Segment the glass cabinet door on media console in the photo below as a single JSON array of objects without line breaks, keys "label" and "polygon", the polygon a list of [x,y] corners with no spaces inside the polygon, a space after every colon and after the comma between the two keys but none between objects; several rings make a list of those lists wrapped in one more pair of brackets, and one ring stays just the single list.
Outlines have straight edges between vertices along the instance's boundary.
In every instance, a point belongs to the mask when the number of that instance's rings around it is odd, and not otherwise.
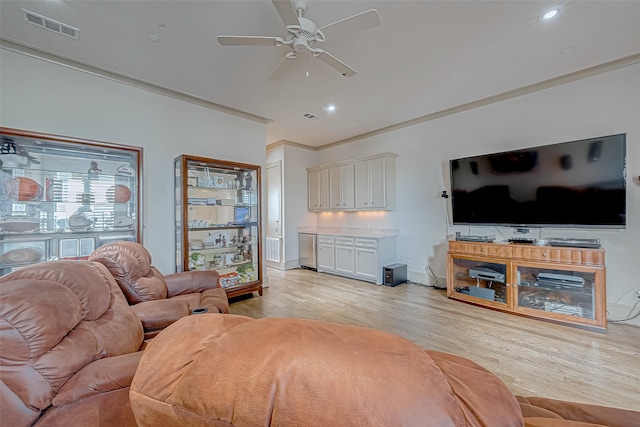
[{"label": "glass cabinet door on media console", "polygon": [[510,286],[507,286],[507,267],[506,263],[496,260],[486,259],[481,260],[458,257],[452,257],[453,279],[452,290],[458,298],[465,299],[468,297],[482,299],[486,305],[498,308],[501,307],[506,307],[510,298]]},{"label": "glass cabinet door on media console", "polygon": [[124,146],[5,128],[0,128],[2,143],[0,154],[0,274],[5,274],[24,266],[53,259],[82,259],[88,257],[95,248],[108,242],[119,240],[141,241],[140,182],[141,148]]},{"label": "glass cabinet door on media console", "polygon": [[586,268],[578,268],[574,267],[568,270],[563,266],[535,265],[517,265],[516,270],[516,296],[513,301],[518,311],[529,312],[535,314],[541,313],[551,318],[561,319],[564,315],[593,322],[603,317],[603,313],[598,313],[598,308],[602,306],[600,299],[604,297],[596,290],[596,282],[604,280],[602,271]]},{"label": "glass cabinet door on media console", "polygon": [[261,167],[254,165],[231,162],[187,155],[182,155],[175,159],[176,227],[176,271],[202,270],[217,270],[220,275],[220,282],[229,297],[257,291],[262,296],[260,194]]}]

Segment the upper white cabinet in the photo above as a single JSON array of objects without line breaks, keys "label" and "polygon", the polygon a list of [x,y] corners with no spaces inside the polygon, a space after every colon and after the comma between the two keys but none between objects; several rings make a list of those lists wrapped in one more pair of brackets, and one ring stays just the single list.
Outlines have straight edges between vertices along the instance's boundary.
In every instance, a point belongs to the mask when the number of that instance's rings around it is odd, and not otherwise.
[{"label": "upper white cabinet", "polygon": [[354,164],[348,164],[346,165],[330,167],[329,172],[329,183],[330,205],[330,209],[335,210],[353,209],[355,205]]},{"label": "upper white cabinet", "polygon": [[329,209],[329,169],[319,169],[308,172],[308,210],[313,211],[321,211]]},{"label": "upper white cabinet", "polygon": [[396,178],[395,164],[397,155],[389,153],[379,155],[360,159],[345,161],[314,168],[308,169],[309,197],[309,211],[346,210],[395,210]]}]

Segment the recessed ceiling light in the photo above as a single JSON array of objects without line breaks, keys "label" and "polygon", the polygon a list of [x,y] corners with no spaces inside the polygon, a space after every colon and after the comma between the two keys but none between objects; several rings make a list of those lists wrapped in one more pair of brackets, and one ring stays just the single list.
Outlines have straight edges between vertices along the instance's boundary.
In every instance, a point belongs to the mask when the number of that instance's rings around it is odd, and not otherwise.
[{"label": "recessed ceiling light", "polygon": [[543,21],[547,21],[557,16],[560,11],[560,7],[555,7],[547,11],[539,17],[539,20]]},{"label": "recessed ceiling light", "polygon": [[325,107],[325,110],[329,112],[334,112],[336,108],[335,105],[328,105],[329,106]]},{"label": "recessed ceiling light", "polygon": [[150,36],[149,34],[149,39],[153,42],[157,42],[159,41],[159,37],[155,35],[151,34]]}]

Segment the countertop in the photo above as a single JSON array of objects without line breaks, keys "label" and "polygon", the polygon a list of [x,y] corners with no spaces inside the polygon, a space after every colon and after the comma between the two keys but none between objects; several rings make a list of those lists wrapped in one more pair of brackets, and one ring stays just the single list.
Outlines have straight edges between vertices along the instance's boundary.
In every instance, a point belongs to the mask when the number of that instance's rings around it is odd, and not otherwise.
[{"label": "countertop", "polygon": [[398,231],[389,229],[354,228],[328,227],[298,227],[298,233],[316,234],[337,235],[357,237],[381,238],[394,237],[398,235]]}]

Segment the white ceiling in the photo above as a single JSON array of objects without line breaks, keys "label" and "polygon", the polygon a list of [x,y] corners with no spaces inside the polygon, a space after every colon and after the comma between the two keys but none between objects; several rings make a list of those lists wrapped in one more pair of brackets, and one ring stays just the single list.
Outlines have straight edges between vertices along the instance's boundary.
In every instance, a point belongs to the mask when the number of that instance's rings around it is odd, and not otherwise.
[{"label": "white ceiling", "polygon": [[[305,17],[314,21],[319,27],[369,9],[378,10],[382,25],[354,33],[350,36],[326,41],[321,47],[359,71],[356,76],[344,77],[314,57],[308,63],[302,56],[291,63],[281,80],[271,82],[267,79],[286,51],[283,47],[219,46],[216,35],[285,36],[284,26],[271,1],[167,1],[109,1],[105,0],[59,1],[0,0],[0,38],[81,63],[194,96],[268,119],[266,144],[284,140],[317,147],[356,136],[617,59],[640,53],[640,1],[370,1],[366,0],[346,1],[311,0]],[[81,30],[77,41],[25,23],[21,7]],[[552,22],[540,22],[537,17],[551,6],[563,6],[560,15]],[[330,114],[323,109],[327,104],[336,104],[337,111]],[[306,112],[318,116],[314,121],[303,117]],[[158,36],[159,42],[151,42],[149,35]]]}]

